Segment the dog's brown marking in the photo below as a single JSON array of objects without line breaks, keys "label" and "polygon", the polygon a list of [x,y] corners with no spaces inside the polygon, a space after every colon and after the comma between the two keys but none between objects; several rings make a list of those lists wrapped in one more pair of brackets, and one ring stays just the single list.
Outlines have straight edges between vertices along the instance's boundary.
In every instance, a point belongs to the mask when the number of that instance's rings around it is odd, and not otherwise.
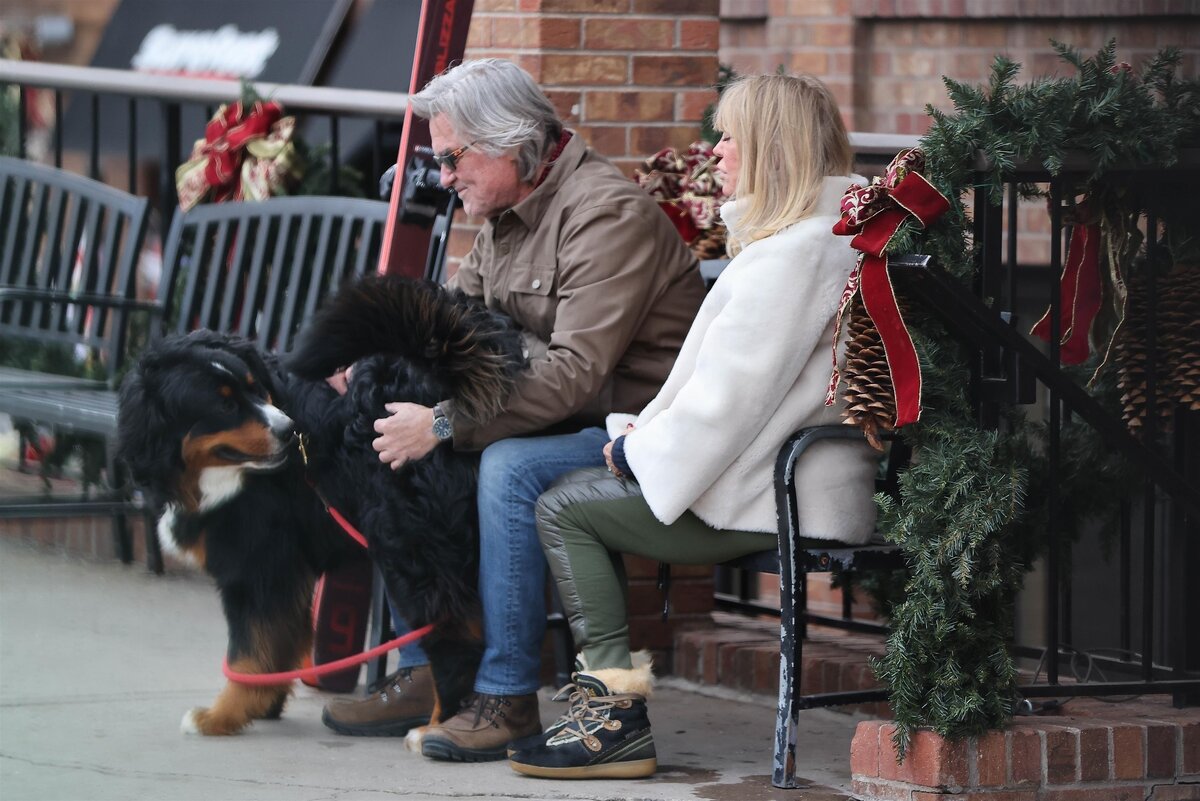
[{"label": "dog's brown marking", "polygon": [[[277,716],[292,689],[290,683],[270,686],[253,686],[229,681],[215,699],[211,707],[194,710],[193,721],[201,734],[213,736],[224,736],[238,733],[254,720],[267,717],[273,710]],[[235,660],[229,667],[236,672],[251,674],[271,672],[258,658],[253,656]]]},{"label": "dog's brown marking", "polygon": [[237,428],[197,436],[187,435],[182,442],[181,453],[185,467],[179,479],[178,494],[183,507],[192,513],[198,509],[200,501],[199,479],[205,468],[233,465],[240,463],[219,456],[216,451],[221,446],[226,446],[255,459],[268,459],[277,453],[277,442],[268,427],[257,421],[248,421]]},{"label": "dog's brown marking", "polygon": [[206,540],[203,533],[195,542],[180,546],[180,550],[191,558],[199,568],[204,568],[206,564]]},{"label": "dog's brown marking", "polygon": [[[222,736],[237,734],[255,719],[278,719],[292,691],[292,682],[266,686],[250,685],[229,681],[207,709],[199,708],[193,711],[193,721],[200,733],[205,735]],[[229,666],[235,673],[260,674],[293,670],[299,667],[311,647],[311,637],[301,637],[294,642],[280,628],[257,625],[251,629],[251,653],[233,660]]]}]

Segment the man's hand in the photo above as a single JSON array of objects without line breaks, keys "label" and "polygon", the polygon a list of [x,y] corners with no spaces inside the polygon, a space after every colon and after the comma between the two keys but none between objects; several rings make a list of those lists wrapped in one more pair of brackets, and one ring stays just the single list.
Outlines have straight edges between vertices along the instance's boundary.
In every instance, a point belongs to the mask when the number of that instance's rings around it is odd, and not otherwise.
[{"label": "man's hand", "polygon": [[433,433],[433,410],[429,407],[406,402],[385,404],[385,408],[391,416],[375,420],[374,430],[381,435],[373,441],[373,447],[379,454],[380,461],[389,465],[396,471],[408,461],[422,458],[438,445],[439,441]]},{"label": "man's hand", "polygon": [[325,379],[326,383],[336,391],[340,395],[345,395],[348,390],[348,384],[350,380],[353,364],[351,366],[341,369]]}]

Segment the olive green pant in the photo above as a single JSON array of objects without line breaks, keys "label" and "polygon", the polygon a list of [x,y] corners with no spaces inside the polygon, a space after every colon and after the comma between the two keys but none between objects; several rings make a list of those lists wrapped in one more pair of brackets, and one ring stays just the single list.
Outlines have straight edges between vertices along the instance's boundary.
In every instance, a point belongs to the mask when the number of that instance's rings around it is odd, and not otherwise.
[{"label": "olive green pant", "polygon": [[777,548],[777,534],[713,529],[689,512],[668,526],[656,519],[635,482],[618,480],[602,468],[587,468],[570,473],[550,487],[539,499],[536,509],[537,528],[577,647],[584,655],[589,669],[631,667],[626,601],[627,588],[621,556],[622,552],[669,563],[693,565],[714,564],[754,552]]}]

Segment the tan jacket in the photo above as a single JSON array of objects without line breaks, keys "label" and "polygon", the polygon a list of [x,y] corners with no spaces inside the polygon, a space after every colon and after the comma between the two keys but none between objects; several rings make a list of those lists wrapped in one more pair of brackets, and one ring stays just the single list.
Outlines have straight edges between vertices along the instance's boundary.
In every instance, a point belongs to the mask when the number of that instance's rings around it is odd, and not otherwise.
[{"label": "tan jacket", "polygon": [[602,424],[607,412],[639,412],[655,395],[668,374],[705,293],[695,259],[656,202],[574,134],[562,152],[545,181],[517,205],[485,223],[471,251],[448,283],[510,316],[526,334],[530,362],[505,403],[505,411],[491,421],[473,421],[457,411],[453,403],[442,404],[454,428],[454,447],[474,451],[502,438],[537,432],[568,420],[575,428]]}]

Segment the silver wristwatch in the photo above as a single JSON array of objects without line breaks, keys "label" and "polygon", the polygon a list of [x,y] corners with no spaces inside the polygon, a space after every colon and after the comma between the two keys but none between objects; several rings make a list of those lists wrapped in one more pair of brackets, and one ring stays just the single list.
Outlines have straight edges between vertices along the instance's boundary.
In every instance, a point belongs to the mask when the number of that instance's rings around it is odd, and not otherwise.
[{"label": "silver wristwatch", "polygon": [[439,441],[444,442],[453,438],[453,431],[451,422],[444,413],[439,404],[435,404],[432,410],[433,414],[432,432]]}]

